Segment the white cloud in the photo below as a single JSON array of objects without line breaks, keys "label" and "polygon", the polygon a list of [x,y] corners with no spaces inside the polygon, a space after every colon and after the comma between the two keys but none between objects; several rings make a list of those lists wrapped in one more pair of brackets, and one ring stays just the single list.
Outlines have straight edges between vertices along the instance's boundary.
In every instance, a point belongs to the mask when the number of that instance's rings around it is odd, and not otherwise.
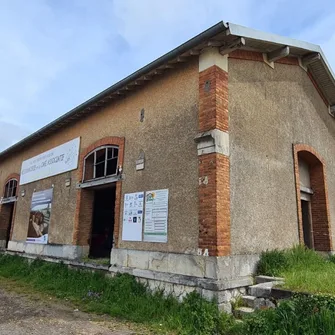
[{"label": "white cloud", "polygon": [[335,16],[335,4],[330,0],[322,0],[321,4],[311,0],[306,0],[302,9],[300,1],[290,0],[237,0],[233,2],[225,0],[170,0],[169,2],[156,0],[101,0],[97,1],[87,0],[59,1],[41,0],[29,1],[13,0],[1,2],[0,21],[0,127],[2,134],[5,127],[16,131],[6,132],[5,141],[0,138],[0,151],[31,131],[35,130],[89,98],[118,80],[221,20],[228,21],[321,44],[331,64],[335,65],[335,34],[332,29]]}]

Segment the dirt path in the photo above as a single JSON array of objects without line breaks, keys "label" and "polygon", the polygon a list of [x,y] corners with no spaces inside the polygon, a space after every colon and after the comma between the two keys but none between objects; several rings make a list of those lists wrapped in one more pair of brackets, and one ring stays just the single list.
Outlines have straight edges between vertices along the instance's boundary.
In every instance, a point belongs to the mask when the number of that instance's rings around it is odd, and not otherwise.
[{"label": "dirt path", "polygon": [[54,301],[51,297],[41,299],[34,295],[14,293],[0,287],[0,335],[138,335],[155,334],[138,326],[115,320],[106,316],[95,316],[90,314],[84,313]]}]

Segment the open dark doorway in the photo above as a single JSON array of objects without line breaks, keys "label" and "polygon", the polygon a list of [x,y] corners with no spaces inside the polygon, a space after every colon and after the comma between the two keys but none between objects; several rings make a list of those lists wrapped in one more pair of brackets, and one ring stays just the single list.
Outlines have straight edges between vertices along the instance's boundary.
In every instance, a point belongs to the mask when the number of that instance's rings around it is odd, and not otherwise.
[{"label": "open dark doorway", "polygon": [[7,248],[10,237],[10,234],[12,225],[14,210],[14,204],[12,201],[11,203],[3,204],[1,210],[0,234],[0,240],[4,241],[5,245],[1,246]]},{"label": "open dark doorway", "polygon": [[115,199],[116,189],[115,184],[111,187],[99,189],[94,190],[94,202],[92,224],[92,231],[90,249],[90,257],[95,258],[101,258],[110,257],[110,253],[113,246],[113,239],[115,216]]},{"label": "open dark doorway", "polygon": [[303,228],[303,232],[304,242],[305,246],[311,249],[314,247],[313,244],[312,219],[311,221],[311,206],[309,201],[301,200],[302,218]]}]

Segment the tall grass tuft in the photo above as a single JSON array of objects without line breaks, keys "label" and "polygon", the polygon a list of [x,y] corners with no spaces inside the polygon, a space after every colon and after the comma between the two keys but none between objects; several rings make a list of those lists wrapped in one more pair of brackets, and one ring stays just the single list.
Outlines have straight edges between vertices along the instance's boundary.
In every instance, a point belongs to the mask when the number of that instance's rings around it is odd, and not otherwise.
[{"label": "tall grass tuft", "polygon": [[272,250],[270,251],[266,251],[261,253],[261,256],[257,266],[257,274],[260,274],[270,276],[279,276],[282,272],[284,270],[288,267],[288,261],[284,251],[280,250]]},{"label": "tall grass tuft", "polygon": [[297,246],[287,250],[276,250],[263,252],[261,255],[257,270],[258,275],[259,274],[274,276],[280,276],[285,278],[285,287],[292,290],[309,292],[312,293],[320,293],[335,294],[335,265],[334,256],[327,257],[313,250],[301,246]]}]

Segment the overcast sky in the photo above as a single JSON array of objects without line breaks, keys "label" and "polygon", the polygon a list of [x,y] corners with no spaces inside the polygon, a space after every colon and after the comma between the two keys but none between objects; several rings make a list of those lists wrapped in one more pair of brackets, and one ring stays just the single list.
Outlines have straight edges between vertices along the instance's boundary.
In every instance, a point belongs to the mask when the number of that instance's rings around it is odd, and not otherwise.
[{"label": "overcast sky", "polygon": [[117,81],[197,34],[220,21],[228,21],[261,30],[308,41],[320,45],[334,70],[335,66],[335,0],[272,0],[268,1],[254,0],[85,0],[0,0],[0,151],[9,146],[108,87]]}]

